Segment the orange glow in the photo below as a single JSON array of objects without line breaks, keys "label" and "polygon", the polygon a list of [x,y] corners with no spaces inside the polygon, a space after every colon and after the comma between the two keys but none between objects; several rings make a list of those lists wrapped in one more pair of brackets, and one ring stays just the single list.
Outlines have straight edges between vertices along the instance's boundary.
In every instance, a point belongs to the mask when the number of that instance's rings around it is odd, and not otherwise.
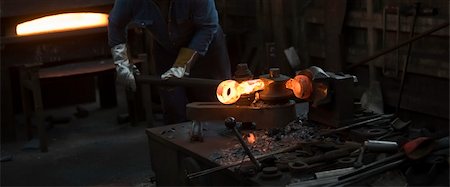
[{"label": "orange glow", "polygon": [[286,83],[286,88],[291,89],[296,97],[300,99],[306,99],[310,97],[312,90],[313,90],[311,81],[310,80],[307,76],[303,75],[298,75],[293,79],[289,79]]},{"label": "orange glow", "polygon": [[108,22],[108,15],[101,13],[66,13],[62,14],[54,15],[40,18],[25,22],[17,25],[16,30],[17,35],[23,36],[24,35],[31,35],[47,33],[67,31],[74,30],[101,27],[107,26]]},{"label": "orange glow", "polygon": [[238,81],[230,80],[226,80],[220,83],[218,87],[217,86],[216,94],[219,101],[224,104],[232,104],[236,102],[240,97],[243,94],[250,94],[260,90],[264,89],[265,84],[264,83],[261,79],[255,79],[253,80],[244,81],[240,83],[236,82]]},{"label": "orange glow", "polygon": [[314,91],[315,99],[316,100],[320,101],[321,100],[326,98],[328,94],[328,86],[322,83],[318,83],[317,85],[316,83],[316,87]]},{"label": "orange glow", "polygon": [[256,140],[256,136],[252,133],[249,133],[247,137],[247,140],[249,144],[253,144]]}]

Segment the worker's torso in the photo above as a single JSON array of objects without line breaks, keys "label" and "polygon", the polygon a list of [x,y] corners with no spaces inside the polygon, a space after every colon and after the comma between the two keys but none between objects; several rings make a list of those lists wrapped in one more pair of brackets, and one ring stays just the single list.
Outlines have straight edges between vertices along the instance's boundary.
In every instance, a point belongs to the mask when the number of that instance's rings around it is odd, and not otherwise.
[{"label": "worker's torso", "polygon": [[[149,29],[156,41],[166,49],[175,53],[182,47],[187,47],[195,32],[194,24],[192,18],[192,1],[186,0],[140,0],[133,4],[135,12],[133,17],[133,22],[144,28]],[[159,1],[161,2],[154,2]]]},{"label": "worker's torso", "polygon": [[[148,29],[157,43],[154,48],[153,55],[158,73],[160,74],[168,70],[173,64],[177,56],[179,49],[183,47],[188,47],[197,30],[193,20],[194,4],[192,0],[169,0],[169,7],[164,7],[163,2],[158,3],[154,1],[166,1],[164,0],[133,0],[133,22],[144,28]],[[209,46],[206,55],[199,58],[191,67],[191,77],[218,79],[225,79],[230,78],[231,74],[230,69],[230,64],[227,51],[223,32],[219,26],[214,38],[210,44],[204,44]],[[165,10],[161,9],[168,8]]]}]

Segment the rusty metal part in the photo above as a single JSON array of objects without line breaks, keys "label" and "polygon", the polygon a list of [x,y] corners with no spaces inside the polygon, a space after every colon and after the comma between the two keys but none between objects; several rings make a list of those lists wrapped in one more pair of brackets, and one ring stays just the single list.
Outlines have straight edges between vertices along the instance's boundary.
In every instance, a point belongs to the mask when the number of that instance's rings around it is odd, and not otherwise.
[{"label": "rusty metal part", "polygon": [[389,137],[396,136],[402,134],[402,131],[409,127],[409,123],[410,125],[411,121],[405,121],[407,122],[400,120],[398,117],[391,121],[390,126],[389,132],[388,132],[383,135],[375,139],[378,140],[382,140]]},{"label": "rusty metal part", "polygon": [[[224,165],[212,168],[197,172],[193,173],[187,174],[187,178],[190,179],[196,178],[199,177],[213,173],[219,171],[235,166],[242,164],[244,162],[248,161],[249,159],[247,158],[240,162],[233,163],[228,165]],[[259,160],[262,159],[278,154],[295,150],[301,147],[300,143],[286,148],[284,148],[268,154],[256,156],[255,158]]]},{"label": "rusty metal part", "polygon": [[278,178],[282,176],[282,174],[278,169],[277,167],[266,167],[264,168],[263,168],[261,173],[257,176],[259,176],[259,178],[266,179],[271,179]]},{"label": "rusty metal part", "polygon": [[253,75],[251,71],[249,69],[247,65],[248,64],[243,63],[237,64],[233,79],[239,82],[247,80],[249,80],[253,79]]},{"label": "rusty metal part", "polygon": [[322,69],[316,66],[312,66],[306,69],[302,70],[296,72],[296,75],[305,75],[309,77],[312,80],[327,78],[331,77]]},{"label": "rusty metal part", "polygon": [[342,157],[349,155],[351,151],[355,150],[351,148],[342,148],[344,149],[340,149],[329,151],[323,154],[307,158],[303,159],[302,162],[309,164],[321,162],[325,162],[335,160]]},{"label": "rusty metal part", "polygon": [[220,166],[216,167],[201,171],[193,173],[187,174],[187,176],[185,176],[189,179],[192,179],[206,175],[219,171],[225,169],[241,164],[240,161],[239,163],[235,163],[233,164]]},{"label": "rusty metal part", "polygon": [[378,167],[374,168],[371,169],[348,178],[341,180],[336,183],[335,183],[330,186],[347,186],[354,183],[364,179],[366,178],[382,172],[387,171],[391,169],[399,166],[404,162],[407,160],[404,158],[401,159],[388,163],[387,163]]},{"label": "rusty metal part", "polygon": [[365,150],[365,146],[363,146],[360,148],[360,152],[356,161],[355,163],[354,161],[353,167],[357,169],[362,167],[363,166],[363,162]]},{"label": "rusty metal part", "polygon": [[362,167],[353,171],[353,172],[343,175],[339,177],[339,180],[343,180],[347,178],[350,178],[361,173],[363,173],[372,169],[385,165],[385,164],[400,160],[404,158],[406,154],[402,153],[398,153],[393,155],[392,155],[381,160],[376,161]]},{"label": "rusty metal part", "polygon": [[387,127],[381,127],[379,126],[385,125],[389,125],[389,119],[385,119],[387,120],[380,120],[371,124],[369,127],[356,128],[348,132],[352,135],[352,136],[354,140],[360,141],[364,141],[370,139],[377,139],[377,138],[385,135],[386,134],[390,133],[392,131]]},{"label": "rusty metal part", "polygon": [[321,133],[322,136],[328,135],[339,132],[353,128],[363,126],[361,125],[366,125],[366,124],[378,121],[385,119],[387,119],[393,116],[394,115],[383,115],[381,116],[367,120],[363,121],[348,125],[343,127],[328,131]]},{"label": "rusty metal part", "polygon": [[449,22],[448,22],[441,24],[426,31],[399,44],[389,48],[383,50],[369,57],[351,65],[346,68],[346,70],[350,70],[354,68],[367,63],[379,57],[397,49],[415,41],[429,35],[433,33],[449,26]]},{"label": "rusty metal part", "polygon": [[354,170],[354,168],[352,167],[346,167],[348,168],[343,168],[331,170],[323,171],[318,172],[314,173],[315,177],[315,179],[295,182],[287,185],[287,187],[301,187],[306,186],[304,187],[313,186],[324,186],[327,184],[334,183],[332,182],[336,182],[339,180],[337,178],[342,175],[350,172]]},{"label": "rusty metal part", "polygon": [[330,126],[337,127],[342,126],[341,121],[345,121],[353,118],[353,97],[349,94],[349,90],[352,90],[354,86],[354,77],[350,75],[346,74],[340,74],[328,73],[329,78],[318,79],[314,80],[313,85],[313,92],[311,98],[311,102],[309,111],[308,115],[308,119]]},{"label": "rusty metal part", "polygon": [[225,119],[230,116],[233,116],[237,121],[244,122],[256,122],[256,129],[267,129],[277,127],[283,127],[290,122],[296,119],[295,101],[289,101],[288,103],[275,105],[265,105],[260,107],[250,106],[224,105],[218,102],[196,102],[187,104],[187,118],[191,120],[206,121],[221,121]]},{"label": "rusty metal part", "polygon": [[291,78],[284,75],[280,74],[280,69],[278,68],[272,68],[269,70],[269,74],[263,75],[259,78],[266,82],[271,82],[271,83],[265,86],[264,90],[259,93],[259,96],[261,100],[269,102],[279,103],[283,103],[289,100],[293,95],[293,91],[287,88],[286,87],[286,82]]},{"label": "rusty metal part", "polygon": [[147,84],[166,86],[173,86],[194,87],[200,87],[209,86],[216,87],[220,84],[221,80],[208,79],[196,78],[184,78],[186,77],[181,78],[177,78],[161,79],[160,77],[154,76],[144,75],[140,75],[136,77],[136,83]]},{"label": "rusty metal part", "polygon": [[357,162],[357,159],[353,157],[345,157],[337,159],[337,162],[341,164],[351,164],[355,162],[356,160]]},{"label": "rusty metal part", "polygon": [[310,164],[308,164],[299,160],[296,160],[298,161],[288,163],[289,169],[292,172],[304,172],[312,169],[315,168],[322,166],[326,164],[325,162],[321,162]]},{"label": "rusty metal part", "polygon": [[251,152],[244,140],[243,141],[242,135],[237,128],[236,121],[236,119],[232,117],[229,117],[225,119],[225,126],[228,128],[232,129],[240,143],[245,152],[255,166],[257,171],[259,171],[261,168],[261,164],[259,163]]},{"label": "rusty metal part", "polygon": [[255,100],[256,98],[255,93],[251,93],[253,94],[242,94],[238,100],[234,103],[235,105],[244,106],[248,106],[252,104]]}]

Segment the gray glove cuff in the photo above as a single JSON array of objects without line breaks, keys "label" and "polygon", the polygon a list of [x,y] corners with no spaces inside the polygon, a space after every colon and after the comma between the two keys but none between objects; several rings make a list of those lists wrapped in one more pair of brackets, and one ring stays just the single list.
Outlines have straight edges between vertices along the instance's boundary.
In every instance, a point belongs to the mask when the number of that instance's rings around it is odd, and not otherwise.
[{"label": "gray glove cuff", "polygon": [[129,64],[129,60],[127,54],[127,48],[126,44],[119,44],[111,48],[112,57],[113,57],[114,64],[118,65],[119,64],[126,66],[130,65]]}]

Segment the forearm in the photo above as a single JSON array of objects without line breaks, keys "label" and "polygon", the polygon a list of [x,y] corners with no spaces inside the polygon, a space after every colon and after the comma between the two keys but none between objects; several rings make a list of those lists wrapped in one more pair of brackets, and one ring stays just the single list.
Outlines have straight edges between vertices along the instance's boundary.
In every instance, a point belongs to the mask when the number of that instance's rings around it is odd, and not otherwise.
[{"label": "forearm", "polygon": [[127,41],[127,26],[128,24],[131,20],[132,16],[132,10],[131,1],[133,0],[116,0],[113,8],[110,12],[108,20],[108,42],[111,48],[117,45],[126,43]]},{"label": "forearm", "polygon": [[196,27],[196,31],[188,47],[188,48],[192,49],[196,51],[201,55],[205,55],[207,53],[209,46],[214,38],[219,26],[217,10],[216,11],[214,0],[197,0],[195,2],[193,20]]}]

